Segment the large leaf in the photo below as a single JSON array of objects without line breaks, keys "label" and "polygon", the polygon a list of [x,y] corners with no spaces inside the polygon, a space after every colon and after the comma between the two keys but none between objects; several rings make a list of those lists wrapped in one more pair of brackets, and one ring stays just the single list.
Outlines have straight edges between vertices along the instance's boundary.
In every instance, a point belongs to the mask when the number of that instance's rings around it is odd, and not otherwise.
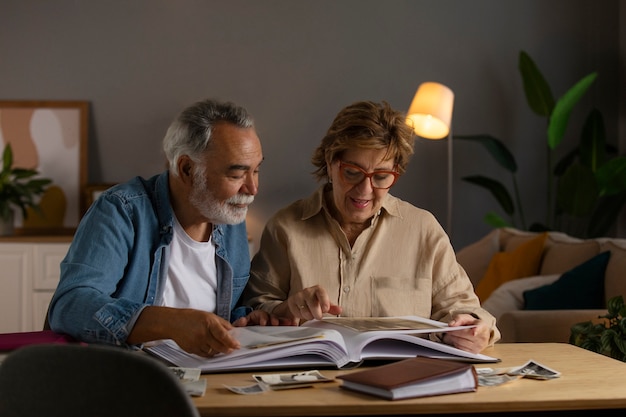
[{"label": "large leaf", "polygon": [[24,184],[27,189],[35,191],[35,193],[39,190],[43,190],[44,187],[52,183],[52,180],[47,178],[37,178],[35,179],[30,180],[25,184]]},{"label": "large leaf", "polygon": [[496,199],[502,208],[509,216],[513,216],[515,211],[513,201],[509,193],[501,183],[495,180],[482,176],[468,176],[461,179],[487,189]]},{"label": "large leaf", "polygon": [[15,178],[16,179],[23,179],[32,177],[38,174],[38,171],[37,171],[33,169],[17,168],[13,168],[12,170],[12,174]]},{"label": "large leaf", "polygon": [[515,173],[517,170],[517,164],[513,155],[501,140],[487,134],[480,134],[476,135],[457,135],[453,136],[454,139],[467,140],[477,142],[483,145],[487,150],[500,165],[511,173]]},{"label": "large leaf", "polygon": [[625,305],[624,300],[622,295],[618,295],[613,297],[612,297],[608,300],[607,301],[607,309],[610,316],[617,317],[620,313],[620,311],[624,305]]},{"label": "large leaf", "polygon": [[595,107],[589,114],[585,122],[582,130],[579,151],[580,162],[584,165],[589,167],[594,172],[605,162],[606,156],[605,146],[606,142],[606,134],[602,115]]},{"label": "large leaf", "polygon": [[526,52],[521,51],[519,57],[519,62],[518,66],[522,77],[523,85],[524,90],[529,107],[539,116],[549,117],[554,107],[554,99],[550,87],[530,56]]},{"label": "large leaf", "polygon": [[601,337],[602,345],[604,354],[618,360],[624,360],[626,353],[626,340],[623,339],[621,334],[611,328],[606,330]]},{"label": "large leaf", "polygon": [[550,116],[548,128],[548,145],[551,149],[555,149],[561,142],[568,124],[569,118],[572,110],[595,80],[598,74],[594,72],[588,75],[579,81],[564,94],[557,102]]},{"label": "large leaf", "polygon": [[515,226],[511,224],[505,220],[500,217],[500,216],[493,212],[488,212],[483,219],[485,223],[494,228],[509,227],[513,227]]},{"label": "large leaf", "polygon": [[12,149],[10,144],[7,144],[3,152],[3,164],[2,173],[8,175],[10,171],[13,161]]},{"label": "large leaf", "polygon": [[564,212],[573,216],[582,217],[590,214],[595,205],[599,192],[595,177],[591,169],[579,163],[575,163],[568,168],[564,175],[559,178],[557,192],[557,204]]},{"label": "large leaf", "polygon": [[621,193],[626,191],[626,157],[621,157],[621,156],[612,159],[600,167],[595,173],[600,189],[599,191],[600,195],[612,195]]}]

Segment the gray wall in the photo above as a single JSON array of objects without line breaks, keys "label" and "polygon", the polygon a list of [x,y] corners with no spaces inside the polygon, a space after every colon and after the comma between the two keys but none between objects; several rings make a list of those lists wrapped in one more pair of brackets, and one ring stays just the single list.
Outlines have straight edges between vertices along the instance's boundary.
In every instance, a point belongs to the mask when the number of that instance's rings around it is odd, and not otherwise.
[{"label": "gray wall", "polygon": [[[504,140],[518,159],[523,198],[527,201],[527,218],[540,221],[544,216],[545,122],[527,109],[517,65],[519,50],[525,50],[535,59],[557,96],[590,71],[599,71],[599,78],[572,117],[566,141],[577,142],[582,119],[593,104],[603,112],[609,135],[616,144],[621,125],[621,147],[624,154],[624,110],[618,111],[618,91],[624,98],[624,36],[619,27],[620,12],[624,22],[626,2],[617,0],[446,0],[434,1],[314,0],[217,1],[213,0],[113,0],[105,1],[39,0],[1,0],[0,5],[0,99],[90,100],[92,109],[89,148],[89,182],[121,182],[135,175],[149,176],[165,168],[160,142],[170,121],[181,108],[207,96],[230,100],[246,106],[255,116],[266,159],[261,171],[261,191],[250,213],[249,228],[257,242],[264,223],[274,211],[293,200],[308,195],[315,187],[309,158],[338,109],[359,99],[384,100],[405,111],[421,81],[438,81],[452,88],[456,97],[453,124],[454,134],[489,133]],[[481,220],[486,211],[498,209],[494,200],[484,191],[459,180],[470,173],[501,177],[503,173],[481,147],[455,141],[453,244],[459,249],[491,230]],[[445,224],[446,202],[446,143],[417,139],[415,158],[392,193],[432,212]]]}]

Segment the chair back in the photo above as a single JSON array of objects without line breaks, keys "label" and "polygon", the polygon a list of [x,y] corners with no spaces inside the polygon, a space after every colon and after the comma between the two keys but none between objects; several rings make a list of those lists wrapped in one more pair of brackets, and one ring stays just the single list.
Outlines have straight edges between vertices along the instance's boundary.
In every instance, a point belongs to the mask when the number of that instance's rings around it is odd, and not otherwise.
[{"label": "chair back", "polygon": [[198,411],[183,385],[166,365],[143,353],[115,347],[71,344],[43,344],[23,347],[10,353],[0,365],[0,416],[7,417],[19,416],[46,417],[100,416],[133,417],[199,417]]}]

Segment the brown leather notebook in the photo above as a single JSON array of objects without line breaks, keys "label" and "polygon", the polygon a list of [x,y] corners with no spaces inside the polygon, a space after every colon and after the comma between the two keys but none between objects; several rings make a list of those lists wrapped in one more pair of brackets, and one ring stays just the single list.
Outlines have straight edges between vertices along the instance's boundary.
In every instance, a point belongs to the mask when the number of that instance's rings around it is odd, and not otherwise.
[{"label": "brown leather notebook", "polygon": [[342,380],[342,388],[367,393],[391,400],[476,391],[478,384],[477,375],[475,369],[471,364],[448,360],[423,357],[416,357],[384,365],[338,376],[337,378]]}]

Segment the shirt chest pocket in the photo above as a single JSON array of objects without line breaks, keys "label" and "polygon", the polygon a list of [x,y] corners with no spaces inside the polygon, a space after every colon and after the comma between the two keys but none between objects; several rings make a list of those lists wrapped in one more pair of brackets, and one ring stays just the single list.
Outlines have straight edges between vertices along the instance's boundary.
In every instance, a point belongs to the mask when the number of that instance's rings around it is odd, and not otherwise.
[{"label": "shirt chest pocket", "polygon": [[432,287],[430,278],[423,278],[392,276],[371,277],[372,310],[371,315],[376,317],[414,315],[425,317],[430,317],[431,311],[431,301]]}]

